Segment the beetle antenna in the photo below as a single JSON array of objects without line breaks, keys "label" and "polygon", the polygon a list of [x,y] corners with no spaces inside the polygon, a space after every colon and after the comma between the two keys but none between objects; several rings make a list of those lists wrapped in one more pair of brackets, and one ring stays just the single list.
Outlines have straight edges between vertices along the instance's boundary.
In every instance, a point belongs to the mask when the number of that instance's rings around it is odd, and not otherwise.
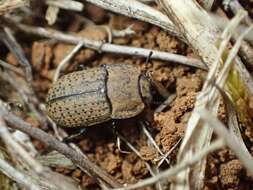
[{"label": "beetle antenna", "polygon": [[145,66],[144,73],[147,73],[148,68],[148,64],[150,60],[153,53],[154,52],[150,51],[148,56],[147,57],[145,62]]},{"label": "beetle antenna", "polygon": [[148,67],[147,67],[153,53],[151,50],[145,62],[145,76],[147,76],[147,77],[152,84],[158,91],[160,95],[167,99],[167,98],[170,94],[164,86],[160,83],[154,80],[152,76],[152,72],[148,72],[147,69],[148,71]]}]

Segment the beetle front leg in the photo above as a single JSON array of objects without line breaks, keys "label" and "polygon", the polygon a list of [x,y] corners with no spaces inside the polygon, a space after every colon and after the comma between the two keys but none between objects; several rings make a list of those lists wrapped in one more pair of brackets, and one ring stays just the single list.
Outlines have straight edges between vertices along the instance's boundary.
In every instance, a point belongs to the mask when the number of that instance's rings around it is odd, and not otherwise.
[{"label": "beetle front leg", "polygon": [[175,94],[170,94],[164,102],[155,109],[154,114],[159,114],[161,112],[170,105],[172,101],[176,98],[176,94],[174,93]]},{"label": "beetle front leg", "polygon": [[80,131],[67,137],[63,138],[63,140],[62,141],[66,143],[70,143],[74,141],[79,139],[79,138],[84,136],[84,135],[87,131],[87,129],[86,128],[82,128],[81,130],[80,128]]}]

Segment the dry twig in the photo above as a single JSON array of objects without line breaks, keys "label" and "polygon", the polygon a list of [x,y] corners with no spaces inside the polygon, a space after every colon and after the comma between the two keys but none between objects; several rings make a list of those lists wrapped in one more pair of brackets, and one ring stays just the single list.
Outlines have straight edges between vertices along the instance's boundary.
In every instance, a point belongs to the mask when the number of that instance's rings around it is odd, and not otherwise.
[{"label": "dry twig", "polygon": [[41,130],[33,127],[29,124],[12,114],[2,107],[0,107],[0,116],[1,116],[7,121],[11,124],[11,127],[30,135],[30,136],[39,140],[44,143],[44,144],[61,153],[71,160],[79,167],[96,180],[100,179],[102,180],[107,184],[112,187],[118,187],[121,185],[113,179],[104,171],[96,165],[91,162],[85,155],[82,155],[78,152],[69,147],[65,144],[55,139],[55,138]]},{"label": "dry twig", "polygon": [[[12,34],[11,30],[9,28],[5,27],[0,33],[1,39],[9,49],[14,55],[16,59],[20,64],[22,67],[24,71],[26,80],[29,85],[33,84],[32,83],[33,76],[32,75],[32,69],[31,65],[27,59],[24,55],[24,53],[21,46],[18,43]],[[30,87],[32,91],[32,87],[30,85]]]},{"label": "dry twig", "polygon": [[76,168],[76,167],[72,162],[71,160],[67,158],[62,154],[61,154],[56,151],[53,151],[45,155],[39,156],[37,157],[38,161],[42,163],[43,165],[53,167],[59,167],[63,168],[72,169],[72,170]]},{"label": "dry twig", "polygon": [[26,164],[27,164],[38,173],[41,173],[43,169],[43,167],[32,158],[23,148],[23,147],[14,140],[8,131],[7,127],[5,124],[5,123],[1,117],[0,118],[0,137],[2,138],[6,145],[8,149],[12,152],[14,152],[26,162]]},{"label": "dry twig", "polygon": [[0,170],[6,175],[13,180],[17,182],[24,187],[29,190],[42,190],[41,188],[34,183],[30,177],[22,173],[14,168],[7,162],[1,158],[0,159]]},{"label": "dry twig", "polygon": [[23,77],[24,77],[24,75],[22,71],[21,71],[16,67],[1,60],[0,61],[0,66],[1,66],[6,69],[10,70]]},{"label": "dry twig", "polygon": [[[0,136],[3,141],[11,154],[15,162],[18,162],[17,166],[21,169],[25,173],[27,173],[23,175],[28,175],[34,182],[34,184],[39,185],[37,186],[47,188],[59,189],[59,188],[64,190],[73,189],[73,190],[77,189],[75,184],[71,181],[66,179],[69,179],[61,174],[57,174],[53,172],[48,168],[44,167],[27,152],[13,137],[9,132],[5,123],[1,116],[0,117]],[[5,103],[0,100],[0,106],[4,107]],[[24,164],[26,169],[23,169],[22,165]],[[61,184],[57,182],[62,180]]]},{"label": "dry twig", "polygon": [[166,61],[170,61],[180,63],[186,65],[195,67],[203,69],[206,69],[206,67],[200,60],[192,58],[188,58],[184,56],[155,50],[142,48],[138,48],[126,46],[112,44],[99,41],[92,40],[85,38],[63,33],[55,30],[46,29],[41,27],[34,27],[26,25],[16,23],[16,26],[21,30],[25,32],[49,38],[56,39],[63,42],[74,44],[78,44],[78,43],[82,42],[85,47],[109,53],[122,54],[143,57],[148,57],[151,51],[153,52],[152,56],[149,58],[154,59],[156,59]]},{"label": "dry twig", "polygon": [[19,62],[23,69],[26,82],[26,84],[28,88],[27,90],[24,90],[24,88],[20,88],[19,81],[17,81],[13,80],[14,76],[14,72],[11,78],[10,75],[13,73],[9,73],[11,74],[6,73],[7,77],[7,81],[17,89],[24,101],[28,106],[30,110],[34,113],[39,120],[43,127],[47,125],[47,120],[45,115],[41,110],[37,110],[36,108],[36,104],[40,103],[39,102],[32,86],[33,77],[32,74],[32,67],[28,60],[25,56],[23,51],[21,47],[18,43],[13,35],[11,30],[7,27],[5,27],[0,31],[0,35],[1,39],[9,49],[14,55],[17,61]]}]

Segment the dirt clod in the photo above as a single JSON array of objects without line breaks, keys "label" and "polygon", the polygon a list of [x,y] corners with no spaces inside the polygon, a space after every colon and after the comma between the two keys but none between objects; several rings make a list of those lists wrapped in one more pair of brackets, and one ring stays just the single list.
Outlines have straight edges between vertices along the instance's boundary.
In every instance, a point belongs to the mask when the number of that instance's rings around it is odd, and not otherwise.
[{"label": "dirt clod", "polygon": [[113,174],[115,173],[117,169],[119,169],[120,166],[122,162],[120,158],[110,153],[106,156],[106,157],[104,161],[100,164],[104,167],[102,168],[105,168],[108,173]]},{"label": "dirt clod", "polygon": [[238,160],[232,160],[226,163],[222,164],[221,163],[220,169],[220,173],[219,177],[221,182],[221,184],[224,188],[239,189],[240,177],[242,177],[244,174],[245,176],[243,168],[241,164]]},{"label": "dirt clod", "polygon": [[144,159],[144,160],[149,161],[151,161],[155,159],[157,155],[157,150],[156,150],[153,148],[147,146],[143,146],[140,151],[141,155]]},{"label": "dirt clod", "polygon": [[124,182],[125,181],[132,183],[136,182],[136,180],[134,176],[132,174],[132,170],[133,166],[128,162],[127,161],[123,161],[123,162],[121,166],[122,174]]}]

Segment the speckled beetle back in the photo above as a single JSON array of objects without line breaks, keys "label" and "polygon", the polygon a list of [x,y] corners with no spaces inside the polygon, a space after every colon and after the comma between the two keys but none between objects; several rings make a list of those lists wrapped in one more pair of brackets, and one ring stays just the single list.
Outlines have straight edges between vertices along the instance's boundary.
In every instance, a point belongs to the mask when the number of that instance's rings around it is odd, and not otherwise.
[{"label": "speckled beetle back", "polygon": [[135,66],[128,64],[112,64],[106,66],[91,68],[85,70],[72,73],[64,76],[57,81],[49,91],[47,99],[47,111],[49,116],[59,125],[63,127],[82,127],[89,126],[104,122],[113,119],[124,119],[136,116],[137,115],[142,112],[145,107],[143,100],[151,97],[149,82],[146,78],[142,76],[139,70]]},{"label": "speckled beetle back", "polygon": [[48,114],[55,122],[61,126],[68,127],[88,126],[103,122],[109,120],[111,111],[110,105],[108,104],[108,100],[105,93],[106,87],[105,83],[107,74],[105,70],[100,68],[93,68],[82,71],[75,72],[64,76],[58,80],[50,90],[48,94],[47,101],[47,108]]}]

